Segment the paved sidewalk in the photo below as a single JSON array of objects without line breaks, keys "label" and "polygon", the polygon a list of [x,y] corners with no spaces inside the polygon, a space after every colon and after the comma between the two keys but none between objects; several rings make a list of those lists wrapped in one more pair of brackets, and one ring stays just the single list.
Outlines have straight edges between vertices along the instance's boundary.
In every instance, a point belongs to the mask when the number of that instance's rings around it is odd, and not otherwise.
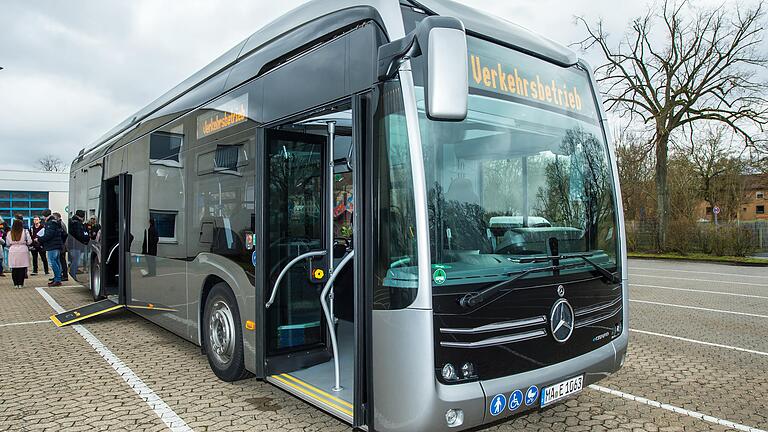
[{"label": "paved sidewalk", "polygon": [[[34,287],[46,287],[46,277],[38,276],[28,280],[25,289],[14,290],[9,277],[0,279],[0,431],[84,431],[101,430],[154,431],[171,430],[154,409],[155,403],[147,403],[95,349],[73,327],[57,328],[47,320],[54,310]],[[227,384],[215,378],[199,348],[127,311],[118,311],[83,322],[83,327],[95,337],[193,431],[275,430],[280,431],[348,431],[348,426],[267,383],[252,379]],[[601,386],[760,429],[768,429],[768,411],[761,395],[768,394],[768,356],[641,333],[632,333],[627,363],[619,373],[601,382]],[[768,305],[768,282],[752,270],[731,277],[734,267],[682,267],[643,261],[630,262],[631,298],[655,303],[631,303],[631,328],[702,340],[724,346],[741,344],[758,352],[768,352],[768,319],[677,308],[665,304],[692,305],[706,309],[754,312]],[[617,430],[675,431],[728,430],[721,425],[588,388],[577,398],[530,415],[490,426],[487,430],[566,431]],[[63,308],[72,308],[90,302],[90,295],[84,287],[72,286],[44,289]],[[700,290],[763,296],[767,299],[704,293]],[[708,285],[689,281],[706,277],[713,281]],[[681,288],[694,291],[677,291],[649,286]]]}]

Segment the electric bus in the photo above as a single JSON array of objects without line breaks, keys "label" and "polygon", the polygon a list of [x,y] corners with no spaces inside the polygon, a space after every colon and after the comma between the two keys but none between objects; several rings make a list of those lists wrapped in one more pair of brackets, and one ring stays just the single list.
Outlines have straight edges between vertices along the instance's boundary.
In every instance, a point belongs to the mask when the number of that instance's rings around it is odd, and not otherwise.
[{"label": "electric bus", "polygon": [[109,310],[123,307],[200,346],[216,376],[227,382],[254,376],[275,385],[358,428],[381,431],[462,430],[548,407],[574,395],[622,367],[628,343],[628,307],[623,219],[615,159],[593,72],[574,52],[512,23],[447,0],[314,0],[273,21],[82,150],[71,165],[70,208],[97,218],[101,229],[84,253],[84,276],[95,303],[52,317],[61,326]]}]

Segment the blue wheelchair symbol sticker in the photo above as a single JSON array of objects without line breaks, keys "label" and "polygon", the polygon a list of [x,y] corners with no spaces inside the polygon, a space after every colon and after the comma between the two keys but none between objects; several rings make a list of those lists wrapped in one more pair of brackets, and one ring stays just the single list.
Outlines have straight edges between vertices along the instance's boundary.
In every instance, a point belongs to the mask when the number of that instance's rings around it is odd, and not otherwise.
[{"label": "blue wheelchair symbol sticker", "polygon": [[529,387],[526,393],[525,398],[525,403],[528,407],[532,405],[536,402],[537,398],[539,392],[537,387],[534,385]]},{"label": "blue wheelchair symbol sticker", "polygon": [[512,411],[517,410],[523,403],[523,394],[521,390],[516,390],[510,395],[509,404],[509,409]]},{"label": "blue wheelchair symbol sticker", "polygon": [[496,416],[504,410],[506,406],[506,397],[502,394],[496,394],[491,401],[489,410],[492,416]]},{"label": "blue wheelchair symbol sticker", "polygon": [[252,265],[256,266],[257,264],[257,252],[253,250],[251,258],[252,264]]}]

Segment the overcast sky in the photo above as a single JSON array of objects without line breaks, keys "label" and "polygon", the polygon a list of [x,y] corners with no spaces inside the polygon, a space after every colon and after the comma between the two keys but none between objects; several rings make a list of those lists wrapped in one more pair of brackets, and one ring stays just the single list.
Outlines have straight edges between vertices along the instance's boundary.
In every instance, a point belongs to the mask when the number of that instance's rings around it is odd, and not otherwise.
[{"label": "overcast sky", "polygon": [[[0,168],[34,169],[36,159],[47,154],[58,156],[68,165],[80,149],[91,144],[95,139],[273,19],[302,4],[301,0],[235,2],[206,0],[62,1],[10,1],[4,1],[0,22],[0,85]],[[574,15],[583,15],[593,22],[602,17],[611,33],[621,35],[632,18],[643,13],[648,6],[648,0],[633,1],[597,0],[460,0],[465,3],[517,23],[563,44],[569,44],[583,37],[583,29],[575,24]]]}]

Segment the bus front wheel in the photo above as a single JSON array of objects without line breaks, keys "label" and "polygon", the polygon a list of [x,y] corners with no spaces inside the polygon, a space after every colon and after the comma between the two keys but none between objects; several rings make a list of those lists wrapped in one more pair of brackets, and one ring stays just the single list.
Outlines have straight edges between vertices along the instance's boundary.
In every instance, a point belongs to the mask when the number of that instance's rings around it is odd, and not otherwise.
[{"label": "bus front wheel", "polygon": [[98,301],[103,299],[104,297],[102,294],[102,286],[100,264],[99,260],[95,257],[92,257],[91,261],[90,270],[90,288],[92,295],[94,301]]},{"label": "bus front wheel", "polygon": [[245,378],[248,374],[244,364],[244,353],[242,329],[240,322],[240,317],[234,295],[228,285],[222,282],[214,285],[206,300],[203,318],[202,328],[204,348],[211,368],[217,377],[226,382],[236,381]]}]

